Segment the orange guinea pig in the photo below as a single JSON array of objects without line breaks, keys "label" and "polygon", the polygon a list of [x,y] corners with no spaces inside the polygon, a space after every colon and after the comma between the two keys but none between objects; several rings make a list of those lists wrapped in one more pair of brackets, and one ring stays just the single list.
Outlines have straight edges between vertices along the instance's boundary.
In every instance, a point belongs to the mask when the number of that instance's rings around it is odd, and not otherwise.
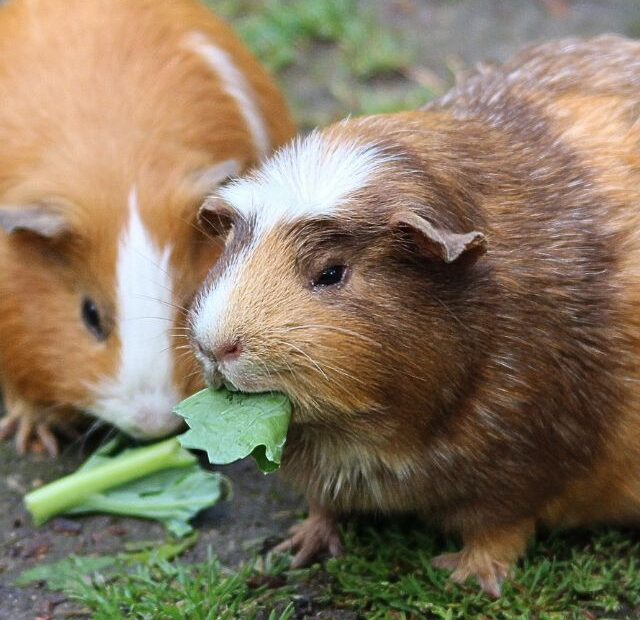
[{"label": "orange guinea pig", "polygon": [[176,430],[180,423],[171,409],[180,398],[196,389],[200,381],[190,353],[184,350],[184,310],[220,250],[197,225],[197,210],[204,196],[227,177],[255,164],[294,133],[289,111],[275,85],[230,29],[195,0],[14,0],[0,8],[0,366],[0,381],[7,412],[0,424],[1,436],[16,434],[19,451],[39,444],[56,453],[55,429],[68,425],[83,410],[139,438],[159,437]]},{"label": "orange guinea pig", "polygon": [[310,517],[283,546],[298,551],[293,564],[304,564],[320,549],[341,550],[333,518],[348,511],[415,511],[462,537],[463,551],[436,558],[436,566],[451,569],[457,582],[474,575],[486,591],[494,596],[537,525],[570,526],[599,522],[640,524],[640,44],[612,36],[586,41],[568,40],[528,50],[503,67],[476,75],[421,111],[349,120],[293,143],[245,178],[226,185],[203,208],[231,225],[224,252],[195,301],[190,319],[194,346],[210,383],[224,379],[245,392],[277,390],[288,394],[295,405],[283,460],[283,473],[309,496]]}]

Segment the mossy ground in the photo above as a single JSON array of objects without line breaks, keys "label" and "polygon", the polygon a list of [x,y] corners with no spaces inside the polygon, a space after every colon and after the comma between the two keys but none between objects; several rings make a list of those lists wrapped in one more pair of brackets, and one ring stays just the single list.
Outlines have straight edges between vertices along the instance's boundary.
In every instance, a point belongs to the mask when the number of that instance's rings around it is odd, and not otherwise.
[{"label": "mossy ground", "polygon": [[640,618],[640,537],[638,533],[610,530],[576,532],[543,536],[535,543],[498,600],[490,600],[471,582],[461,587],[448,581],[445,574],[431,567],[430,557],[453,544],[415,522],[403,520],[393,523],[352,522],[343,530],[347,554],[306,570],[288,571],[286,558],[261,556],[233,571],[226,571],[214,557],[197,564],[156,562],[106,577],[99,576],[70,590],[71,597],[99,619],[214,619],[251,618],[266,619],[311,618],[440,619],[445,620],[477,618],[490,619],[590,620],[597,618]]}]

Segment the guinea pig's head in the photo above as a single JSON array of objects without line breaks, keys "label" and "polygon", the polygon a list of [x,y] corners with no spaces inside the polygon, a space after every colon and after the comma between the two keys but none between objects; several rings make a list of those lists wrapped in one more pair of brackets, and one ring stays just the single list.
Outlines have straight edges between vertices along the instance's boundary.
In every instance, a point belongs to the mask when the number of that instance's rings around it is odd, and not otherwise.
[{"label": "guinea pig's head", "polygon": [[153,438],[172,433],[182,422],[171,412],[177,402],[200,387],[201,380],[186,337],[186,308],[221,249],[208,240],[209,233],[196,223],[204,189],[239,171],[236,161],[224,161],[192,174],[180,169],[139,171],[138,182],[120,184],[108,173],[101,183],[99,166],[67,178],[32,174],[6,192],[0,202],[0,360],[2,386],[38,406],[71,408],[88,412],[138,438]]},{"label": "guinea pig's head", "polygon": [[255,172],[226,186],[203,205],[202,217],[217,225],[226,242],[224,252],[197,296],[189,318],[193,346],[209,383],[227,382],[244,392],[279,390],[287,394],[295,403],[294,422],[367,421],[391,411],[422,409],[425,417],[461,395],[463,377],[474,357],[467,328],[468,310],[478,303],[479,284],[486,275],[482,256],[486,246],[482,214],[471,189],[456,177],[454,157],[446,150],[447,133],[436,129],[433,136],[413,141],[411,128],[403,118],[371,118],[341,123],[291,143]]}]

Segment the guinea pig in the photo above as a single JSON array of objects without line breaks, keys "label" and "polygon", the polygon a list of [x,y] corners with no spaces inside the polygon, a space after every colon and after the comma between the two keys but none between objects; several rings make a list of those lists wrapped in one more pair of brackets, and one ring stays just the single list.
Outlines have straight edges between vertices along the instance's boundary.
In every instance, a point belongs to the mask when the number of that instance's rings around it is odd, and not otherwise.
[{"label": "guinea pig", "polygon": [[57,452],[55,430],[69,424],[83,410],[138,438],[155,438],[176,430],[180,422],[171,412],[176,402],[199,387],[201,380],[185,338],[185,308],[222,249],[206,240],[208,232],[197,224],[197,211],[205,196],[228,176],[255,164],[295,132],[287,107],[273,82],[231,31],[197,0],[14,0],[0,8],[0,316],[0,382],[7,409],[0,431],[4,437],[16,434],[19,451],[39,446]]},{"label": "guinea pig", "polygon": [[355,511],[416,512],[462,539],[462,551],[435,557],[434,565],[451,570],[457,583],[475,576],[482,589],[494,597],[538,524],[552,527],[640,522],[640,43],[609,36],[586,41],[567,40],[529,49],[504,66],[482,72],[419,111],[348,120],[291,143],[255,171],[217,191],[203,206],[205,216],[226,223],[225,249],[196,298],[188,319],[194,348],[210,384],[223,379],[244,392],[278,390],[288,395],[295,405],[281,470],[310,500],[310,516],[279,548],[297,550],[293,565],[306,564],[319,550],[341,551],[334,517]]}]

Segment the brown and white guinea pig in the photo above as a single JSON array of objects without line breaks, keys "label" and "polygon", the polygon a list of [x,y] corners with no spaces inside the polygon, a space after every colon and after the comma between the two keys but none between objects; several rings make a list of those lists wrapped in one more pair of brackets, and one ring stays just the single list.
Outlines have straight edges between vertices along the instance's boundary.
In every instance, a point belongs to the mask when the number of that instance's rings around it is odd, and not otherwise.
[{"label": "brown and white guinea pig", "polygon": [[292,397],[294,409],[282,470],[310,498],[310,517],[281,548],[297,549],[294,564],[305,563],[321,548],[340,551],[333,516],[350,511],[416,511],[462,537],[463,551],[438,557],[434,564],[452,570],[456,582],[475,575],[485,592],[498,596],[502,582],[538,524],[569,526],[598,522],[639,523],[640,517],[640,44],[611,36],[587,41],[568,40],[530,49],[502,68],[479,74],[420,111],[345,121],[287,146],[258,170],[220,190],[203,209],[230,227],[224,251],[195,301],[190,318],[192,342],[210,383],[222,377],[244,391],[280,390]]},{"label": "brown and white guinea pig", "polygon": [[220,251],[196,225],[198,209],[204,197],[224,179],[254,164],[294,134],[287,107],[274,84],[229,28],[195,0],[13,0],[0,8],[0,381],[8,410],[0,431],[5,437],[15,432],[21,451],[38,441],[54,453],[57,444],[50,428],[70,422],[76,410],[84,410],[138,438],[168,435],[180,422],[171,412],[177,400],[196,389],[201,380],[185,342],[183,311]]}]

